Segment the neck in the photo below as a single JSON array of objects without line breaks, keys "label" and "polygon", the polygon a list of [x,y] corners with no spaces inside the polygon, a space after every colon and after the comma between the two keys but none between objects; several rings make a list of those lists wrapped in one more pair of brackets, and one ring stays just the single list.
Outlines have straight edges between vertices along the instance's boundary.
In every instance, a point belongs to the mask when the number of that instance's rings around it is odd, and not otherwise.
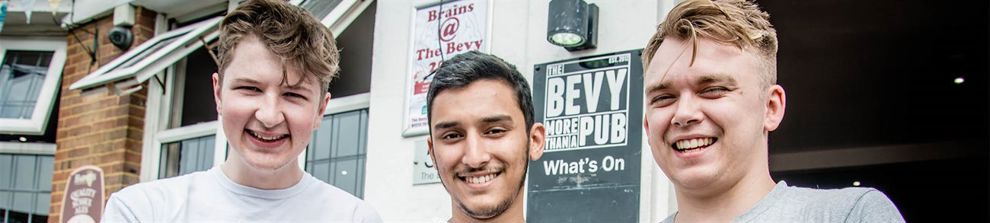
[{"label": "neck", "polygon": [[736,183],[723,188],[715,188],[709,191],[686,191],[679,187],[676,194],[677,197],[678,212],[675,218],[676,222],[732,222],[738,216],[743,214],[752,208],[774,188],[775,184],[770,176],[768,170],[750,171],[751,174],[744,176]]},{"label": "neck", "polygon": [[221,165],[221,169],[226,176],[236,183],[242,185],[255,188],[269,190],[288,188],[296,184],[302,179],[303,173],[298,166],[297,160],[292,162],[282,167],[275,169],[267,169],[254,167],[241,160],[236,154],[233,154]]},{"label": "neck", "polygon": [[468,215],[455,203],[452,202],[452,211],[453,209],[452,217],[447,221],[453,223],[474,223],[497,222],[525,222],[523,211],[523,188],[520,188],[516,196],[510,205],[505,211],[490,218],[484,219],[478,219]]}]

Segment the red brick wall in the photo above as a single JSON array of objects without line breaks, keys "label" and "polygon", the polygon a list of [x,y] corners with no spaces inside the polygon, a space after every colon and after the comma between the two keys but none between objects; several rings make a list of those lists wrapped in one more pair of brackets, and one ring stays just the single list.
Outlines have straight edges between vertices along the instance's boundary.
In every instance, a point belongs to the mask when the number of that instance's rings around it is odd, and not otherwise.
[{"label": "red brick wall", "polygon": [[[109,42],[108,31],[113,27],[112,20],[113,15],[109,15],[95,20],[71,30],[67,36],[67,58],[61,83],[58,125],[56,136],[57,147],[54,159],[54,169],[49,222],[59,222],[63,195],[69,173],[76,168],[86,165],[96,165],[103,169],[106,192],[108,196],[126,186],[139,182],[146,96],[148,92],[144,89],[128,95],[118,96],[111,92],[82,95],[80,90],[68,90],[69,86],[123,53]],[[154,29],[156,13],[142,8],[136,8],[135,23],[132,29],[135,39],[132,48],[149,39],[154,35]],[[94,39],[92,33],[98,31],[97,63],[92,63],[85,48],[92,48]]]}]

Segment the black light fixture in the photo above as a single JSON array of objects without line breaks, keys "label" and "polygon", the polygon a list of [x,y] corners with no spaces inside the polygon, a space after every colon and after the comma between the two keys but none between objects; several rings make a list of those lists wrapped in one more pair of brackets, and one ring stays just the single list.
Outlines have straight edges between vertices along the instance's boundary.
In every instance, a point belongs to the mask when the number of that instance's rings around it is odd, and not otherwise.
[{"label": "black light fixture", "polygon": [[598,7],[594,4],[589,4],[582,0],[550,0],[547,34],[547,41],[555,45],[563,47],[569,51],[573,51],[596,48],[597,40],[598,16]]}]

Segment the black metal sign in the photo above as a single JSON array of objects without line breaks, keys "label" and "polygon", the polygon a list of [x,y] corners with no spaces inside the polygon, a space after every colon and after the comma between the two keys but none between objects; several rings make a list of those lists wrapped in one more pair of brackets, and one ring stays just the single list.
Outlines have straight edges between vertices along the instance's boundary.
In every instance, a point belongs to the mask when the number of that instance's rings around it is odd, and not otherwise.
[{"label": "black metal sign", "polygon": [[538,160],[530,162],[528,190],[527,220],[531,222],[637,222],[639,214],[642,117],[642,66],[640,60],[641,50],[626,51],[535,65],[533,86],[534,94],[535,118],[546,126],[547,137],[543,156]]}]

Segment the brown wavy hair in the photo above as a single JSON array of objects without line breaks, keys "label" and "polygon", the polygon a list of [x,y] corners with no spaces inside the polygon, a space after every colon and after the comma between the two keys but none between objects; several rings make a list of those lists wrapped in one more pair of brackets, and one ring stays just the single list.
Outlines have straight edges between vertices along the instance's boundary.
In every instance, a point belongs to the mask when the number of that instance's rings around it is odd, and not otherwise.
[{"label": "brown wavy hair", "polygon": [[295,85],[287,83],[286,67],[298,68],[303,78],[316,78],[319,82],[322,90],[321,95],[329,90],[329,83],[336,75],[339,70],[339,53],[333,36],[329,29],[304,9],[279,0],[249,0],[242,3],[234,10],[227,14],[220,25],[220,37],[218,49],[219,55],[219,75],[222,80],[223,73],[234,57],[234,49],[241,39],[248,35],[254,35],[274,54],[282,60],[283,84]]},{"label": "brown wavy hair", "polygon": [[697,50],[699,37],[709,39],[717,42],[735,45],[744,50],[751,50],[761,57],[767,72],[762,78],[764,87],[776,83],[776,56],[778,48],[778,41],[776,32],[769,20],[769,14],[761,10],[755,3],[744,0],[684,0],[670,11],[664,21],[659,24],[655,33],[644,50],[642,57],[644,68],[648,67],[650,62],[664,39],[670,37],[693,42],[691,64],[693,64]]}]

